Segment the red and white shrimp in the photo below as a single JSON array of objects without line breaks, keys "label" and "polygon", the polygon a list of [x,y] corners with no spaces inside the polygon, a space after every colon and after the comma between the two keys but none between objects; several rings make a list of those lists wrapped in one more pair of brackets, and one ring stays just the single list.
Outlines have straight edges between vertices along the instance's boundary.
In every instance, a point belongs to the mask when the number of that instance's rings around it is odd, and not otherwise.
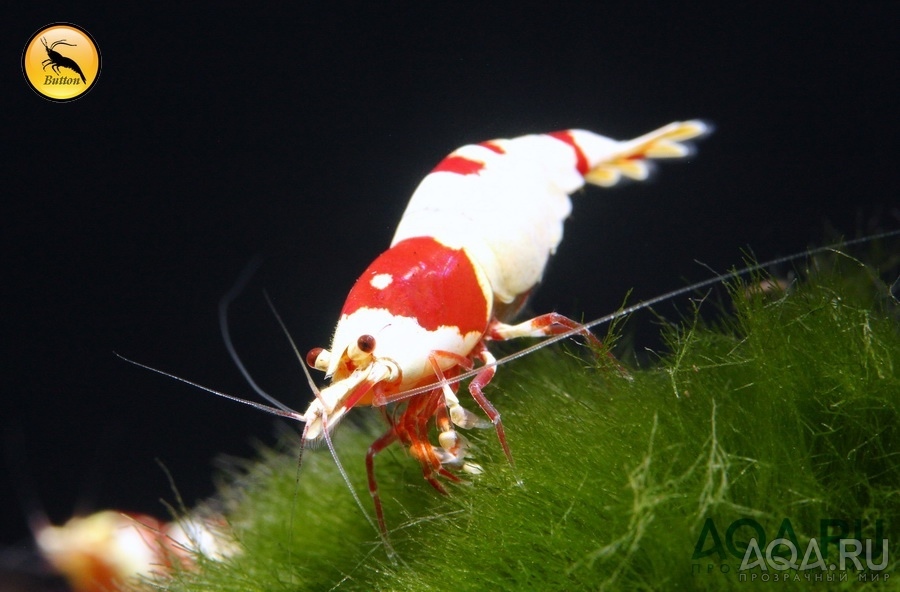
[{"label": "red and white shrimp", "polygon": [[[397,440],[421,463],[424,476],[438,492],[446,492],[437,477],[459,480],[447,467],[479,472],[481,468],[466,460],[466,440],[453,429],[485,425],[485,421],[462,407],[449,380],[480,362],[483,367],[468,385],[470,394],[493,425],[509,462],[513,461],[499,413],[482,392],[495,374],[495,359],[487,348],[487,341],[553,335],[581,327],[577,322],[552,312],[514,325],[505,323],[517,313],[541,278],[547,263],[563,237],[563,223],[571,211],[570,195],[588,183],[606,187],[616,184],[622,176],[641,181],[649,175],[647,159],[681,157],[691,153],[682,142],[703,135],[708,128],[700,121],[675,122],[638,138],[620,142],[587,131],[571,130],[463,146],[444,159],[421,183],[410,200],[389,249],[379,256],[354,284],[343,307],[329,350],[314,348],[307,356],[307,364],[326,373],[332,383],[320,391],[302,417],[304,442],[325,436],[351,408],[361,405],[383,406],[402,399],[402,408],[387,416],[391,428],[370,447],[367,457],[368,482],[381,532],[387,532],[374,471],[374,456]],[[437,446],[428,440],[432,418],[439,432]],[[411,398],[405,392],[425,386],[434,387]],[[584,336],[600,344],[586,329]]]},{"label": "red and white shrimp", "polygon": [[72,518],[62,525],[54,526],[43,516],[32,518],[32,528],[37,546],[41,554],[59,575],[63,576],[74,592],[101,592],[116,589],[139,578],[149,578],[168,573],[174,568],[185,569],[192,567],[197,554],[201,553],[207,558],[221,560],[239,553],[237,543],[227,534],[223,519],[216,517],[185,516],[173,522],[165,523],[151,516],[110,510],[104,510],[85,516]]}]

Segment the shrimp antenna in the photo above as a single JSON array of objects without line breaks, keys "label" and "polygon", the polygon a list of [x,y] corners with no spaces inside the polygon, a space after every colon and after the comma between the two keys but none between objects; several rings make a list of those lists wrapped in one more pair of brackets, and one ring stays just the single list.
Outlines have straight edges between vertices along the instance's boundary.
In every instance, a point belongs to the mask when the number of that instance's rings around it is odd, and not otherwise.
[{"label": "shrimp antenna", "polygon": [[270,414],[304,423],[306,420],[304,415],[295,410],[289,408],[283,409],[267,405],[228,394],[211,388],[156,368],[149,366],[126,357],[114,351],[114,355],[124,361],[136,366],[220,397],[246,405]]},{"label": "shrimp antenna", "polygon": [[218,315],[221,334],[226,348],[231,358],[247,382],[256,393],[264,399],[280,409],[290,412],[290,408],[258,386],[245,366],[235,348],[230,333],[228,319],[228,311],[231,304],[243,291],[249,281],[261,264],[262,258],[256,255],[244,268],[235,283],[221,299],[218,308]]},{"label": "shrimp antenna", "polygon": [[[302,357],[296,344],[281,317],[270,298],[268,293],[264,291],[266,301],[272,313],[275,317],[297,358],[313,393],[322,405],[323,413],[321,418],[323,435],[327,446],[340,474],[351,494],[356,504],[369,523],[380,535],[388,556],[393,559],[395,553],[385,533],[378,528],[364,507],[351,481],[338,456],[330,435],[330,428],[327,422],[327,414],[323,411],[328,408],[317,386]],[[302,457],[307,439],[307,431],[310,423],[306,423],[301,438],[300,450],[298,454],[298,472],[302,462]]]}]

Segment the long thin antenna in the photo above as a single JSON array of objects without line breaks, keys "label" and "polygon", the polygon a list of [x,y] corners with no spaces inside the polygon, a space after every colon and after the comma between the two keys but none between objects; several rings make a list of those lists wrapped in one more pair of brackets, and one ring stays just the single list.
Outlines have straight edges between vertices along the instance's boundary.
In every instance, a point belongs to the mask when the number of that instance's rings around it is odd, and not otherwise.
[{"label": "long thin antenna", "polygon": [[238,297],[261,264],[262,258],[257,255],[247,264],[234,284],[219,302],[218,313],[220,329],[225,346],[231,358],[253,390],[264,399],[280,409],[290,411],[289,407],[265,391],[256,383],[243,363],[234,346],[230,333],[227,315],[231,303]]},{"label": "long thin antenna", "polygon": [[118,357],[124,361],[136,366],[150,371],[217,396],[246,405],[267,413],[301,422],[305,422],[304,415],[290,408],[281,409],[224,393],[210,388],[189,380],[167,372],[141,363],[128,358],[116,352],[112,352]]},{"label": "long thin antenna", "polygon": [[[841,242],[808,250],[802,253],[779,257],[765,262],[752,265],[698,282],[637,303],[543,340],[516,352],[450,378],[444,379],[449,385],[475,376],[485,368],[495,367],[525,356],[550,345],[577,335],[587,329],[610,322],[673,298],[766,268],[788,262],[802,257],[806,257],[829,251],[835,251],[840,248],[900,235],[900,230],[895,230]],[[428,392],[434,388],[433,384],[415,388],[389,396],[386,402],[395,402]]]},{"label": "long thin antenna", "polygon": [[364,507],[359,497],[350,480],[348,475],[338,457],[331,438],[325,416],[323,416],[323,433],[326,443],[338,469],[347,487],[360,510],[374,530],[378,533],[385,547],[386,554],[392,561],[396,556],[395,552],[388,538],[387,533],[381,530],[374,522]]},{"label": "long thin antenna", "polygon": [[311,390],[315,396],[323,405],[323,410],[326,409],[325,401],[322,398],[321,393],[306,365],[305,361],[281,317],[266,291],[264,291],[264,296],[269,307],[272,313],[276,319],[282,331],[289,343],[306,377]]},{"label": "long thin antenna", "polygon": [[[385,533],[378,528],[364,507],[351,481],[338,456],[330,435],[330,430],[327,420],[327,407],[319,389],[315,383],[295,342],[289,332],[280,315],[271,300],[268,294],[264,292],[266,301],[294,352],[307,379],[311,389],[322,406],[322,432],[328,448],[339,471],[356,504],[374,530],[380,534],[388,556],[393,560],[395,553]],[[298,458],[298,468],[302,463],[302,456],[306,439],[307,424],[303,431],[301,439],[301,447]]]}]

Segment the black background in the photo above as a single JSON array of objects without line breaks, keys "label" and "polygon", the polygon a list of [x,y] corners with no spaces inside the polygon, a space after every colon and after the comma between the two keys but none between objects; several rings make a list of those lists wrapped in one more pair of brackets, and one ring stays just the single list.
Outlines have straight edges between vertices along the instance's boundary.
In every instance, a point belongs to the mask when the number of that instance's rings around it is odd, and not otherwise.
[{"label": "black background", "polygon": [[[41,502],[56,522],[79,510],[113,507],[165,514],[157,499],[172,497],[155,457],[166,463],[188,503],[212,493],[211,458],[220,453],[250,455],[252,438],[273,441],[273,419],[128,365],[114,351],[226,392],[252,396],[221,344],[216,305],[251,257],[261,255],[263,264],[231,313],[234,338],[259,384],[301,410],[309,397],[301,374],[261,295],[268,289],[302,351],[327,344],[344,296],[355,278],[388,243],[407,199],[421,178],[449,151],[465,143],[577,126],[624,140],[673,120],[701,117],[717,126],[690,162],[665,164],[651,182],[577,195],[573,219],[532,308],[591,318],[614,310],[630,288],[638,300],[710,275],[695,259],[721,270],[741,262],[741,249],[750,248],[763,260],[825,241],[829,226],[848,236],[898,226],[898,2],[827,1],[787,10],[782,3],[698,2],[677,10],[669,3],[597,3],[597,7],[452,3],[442,8],[390,1],[377,8],[335,3],[276,11],[248,2],[242,9],[181,6],[177,9],[74,9],[63,5],[20,6],[1,23],[3,112],[2,303],[4,460],[0,464],[3,545],[27,537],[23,503]],[[21,53],[31,33],[56,20],[77,23],[95,36],[102,54],[102,72],[95,89],[71,104],[54,104],[31,92],[20,72]]]}]

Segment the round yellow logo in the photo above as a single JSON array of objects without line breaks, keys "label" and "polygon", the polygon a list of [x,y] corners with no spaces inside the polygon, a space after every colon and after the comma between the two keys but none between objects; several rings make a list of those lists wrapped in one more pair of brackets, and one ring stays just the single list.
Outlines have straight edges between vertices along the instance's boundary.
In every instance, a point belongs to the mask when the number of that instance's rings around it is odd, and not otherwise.
[{"label": "round yellow logo", "polygon": [[36,32],[27,43],[22,58],[22,65],[24,76],[33,90],[46,99],[61,102],[74,100],[85,94],[95,85],[100,73],[100,55],[97,45],[89,33],[76,25],[68,23],[56,23],[45,27]]}]

